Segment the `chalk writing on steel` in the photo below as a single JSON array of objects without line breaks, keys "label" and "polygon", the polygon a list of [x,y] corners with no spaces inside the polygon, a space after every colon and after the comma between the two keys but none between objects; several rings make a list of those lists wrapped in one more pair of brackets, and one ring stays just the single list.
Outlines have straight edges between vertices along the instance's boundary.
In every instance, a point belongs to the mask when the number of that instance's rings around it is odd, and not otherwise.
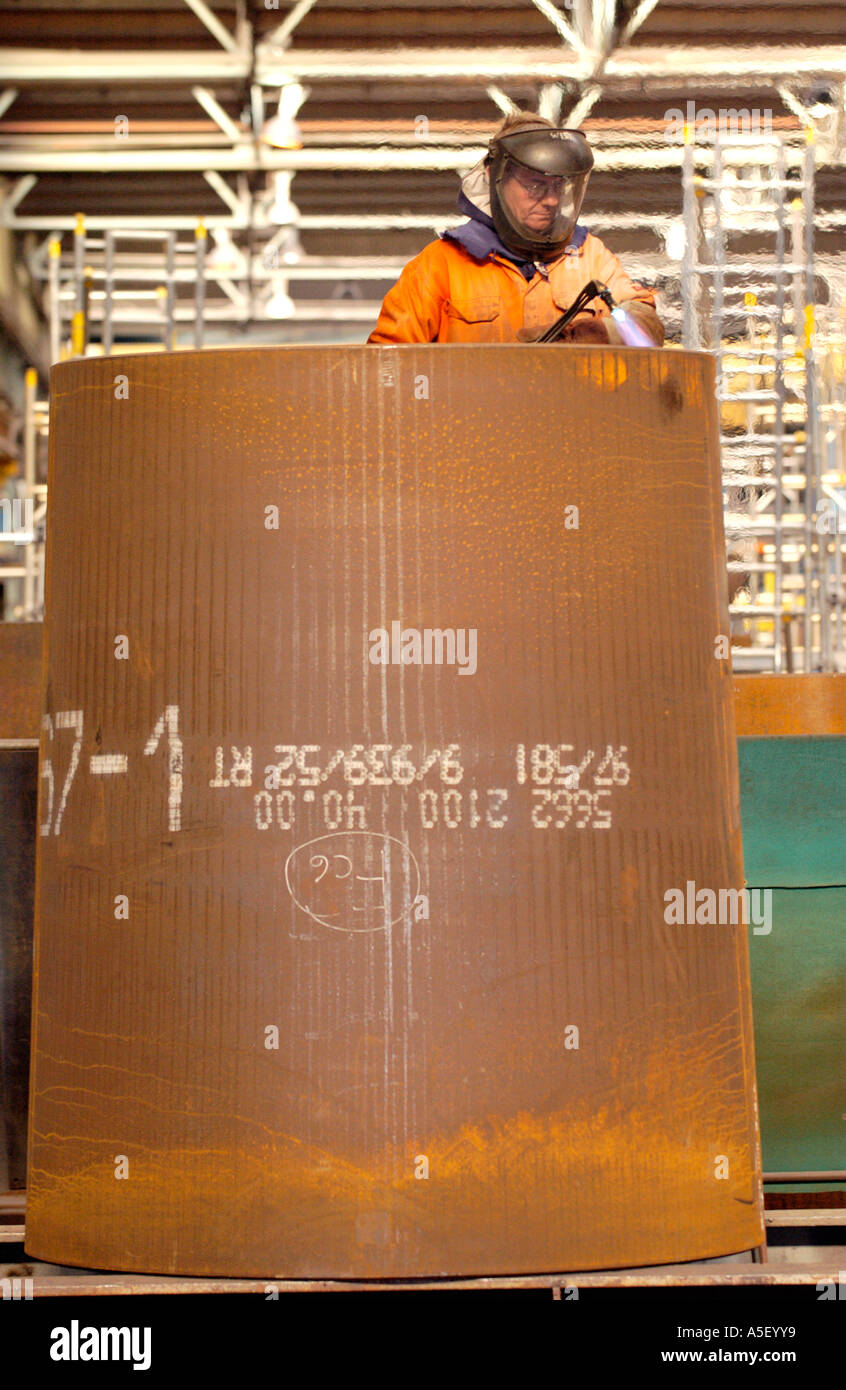
[{"label": "chalk writing on steel", "polygon": [[[39,777],[47,784],[42,800],[42,819],[39,829],[42,836],[61,834],[70,792],[80,763],[84,728],[84,715],[82,710],[63,710],[42,716],[42,744]],[[168,784],[167,789],[168,828],[172,833],[181,830],[181,813],[183,793],[183,745],[179,730],[179,706],[168,705],[156,723],[144,747],[144,755],[151,756],[156,753],[163,738],[167,749]],[[98,777],[129,773],[128,755],[124,753],[92,753],[82,765],[93,775]],[[74,736],[56,808],[57,779],[54,770],[55,749],[60,730],[71,730]]]},{"label": "chalk writing on steel", "polygon": [[[627,745],[601,744],[579,750],[567,743],[519,744],[501,752],[510,766],[498,766],[499,787],[474,786],[459,743],[448,743],[440,748],[357,743],[347,747],[275,743],[272,762],[260,747],[246,742],[213,746],[214,775],[205,784],[228,804],[246,789],[251,792],[253,822],[258,831],[311,832],[318,828],[337,836],[379,836],[369,823],[379,813],[369,789],[400,797],[414,823],[422,832],[494,829],[525,823],[540,831],[602,831],[610,829],[620,790],[632,785]],[[43,715],[40,778],[45,783],[41,803],[41,836],[59,835],[67,819],[69,798],[79,768],[98,778],[130,777],[130,756],[122,751],[82,753],[84,727],[90,729],[81,710],[63,710]],[[184,755],[180,707],[169,703],[155,722],[142,749],[145,759],[157,754],[167,773],[164,788],[169,833],[183,829]],[[194,749],[192,764],[207,753]]]},{"label": "chalk writing on steel", "polygon": [[[79,763],[83,732],[83,712],[78,710],[68,711],[58,711],[55,716],[55,730],[68,729],[73,730],[74,738],[69,761],[60,796],[59,804],[52,830],[55,835],[59,835],[71,786]],[[40,778],[48,782],[46,816],[40,827],[40,833],[45,836],[51,833],[55,786],[52,758],[45,747],[42,754]],[[54,723],[47,713],[42,719],[42,730],[48,737],[50,747],[54,739]]]},{"label": "chalk writing on steel", "polygon": [[344,831],[307,841],[292,851],[285,864],[286,885],[297,907],[319,924],[338,931],[362,933],[384,931],[412,914],[420,894],[420,875],[417,860],[408,846],[394,837],[370,831]]}]

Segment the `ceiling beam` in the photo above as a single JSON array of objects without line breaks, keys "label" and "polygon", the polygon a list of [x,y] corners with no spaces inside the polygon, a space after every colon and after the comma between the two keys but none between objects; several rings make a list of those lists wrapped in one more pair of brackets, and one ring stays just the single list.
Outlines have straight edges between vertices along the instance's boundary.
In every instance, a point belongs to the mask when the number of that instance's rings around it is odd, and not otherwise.
[{"label": "ceiling beam", "polygon": [[538,113],[556,124],[560,124],[561,112],[565,89],[560,83],[545,83],[539,93],[537,105]]},{"label": "ceiling beam", "polygon": [[518,111],[518,107],[514,101],[509,97],[495,84],[489,84],[486,89],[488,95],[503,115],[508,116]]},{"label": "ceiling beam", "polygon": [[597,83],[591,83],[584,87],[579,98],[567,116],[564,125],[573,128],[578,128],[582,123],[596,102],[602,94],[602,87]]},{"label": "ceiling beam", "polygon": [[0,190],[0,203],[3,213],[11,214],[17,206],[28,194],[38,181],[34,175],[29,174],[20,178],[4,193]]},{"label": "ceiling beam", "polygon": [[590,64],[591,54],[579,35],[557,8],[550,0],[533,0],[534,5],[553,26],[564,41],[570,45],[586,64]]},{"label": "ceiling beam", "polygon": [[[268,85],[279,85],[293,73],[302,80],[446,79],[465,82],[528,79],[543,81],[571,80],[590,75],[592,64],[563,47],[512,47],[442,48],[346,51],[302,49],[279,53],[277,62],[272,48],[257,54],[257,79]],[[669,46],[620,48],[609,58],[604,73],[605,78],[636,79],[648,85],[655,79],[671,78],[678,84],[695,84],[703,80],[748,79],[752,72],[769,80],[785,80],[804,74],[816,79],[846,74],[846,45],[719,47],[685,48],[681,59],[678,50]]]},{"label": "ceiling beam", "polygon": [[632,36],[642,25],[658,4],[658,0],[641,0],[641,2],[621,31],[618,42],[619,46],[624,46]]},{"label": "ceiling beam", "polygon": [[279,48],[287,47],[295,30],[301,21],[313,7],[317,0],[298,0],[298,3],[291,8],[285,19],[276,29],[265,35],[262,41],[264,45]]},{"label": "ceiling beam", "polygon": [[129,150],[68,150],[0,148],[0,171],[23,173],[57,172],[74,173],[154,172],[229,170],[259,171],[313,169],[389,169],[453,170],[471,167],[486,151],[480,146],[453,148],[330,148],[278,149],[260,146],[258,154],[252,141],[233,148]]},{"label": "ceiling beam", "polygon": [[[91,173],[96,174],[156,172],[160,173],[226,171],[328,170],[333,171],[467,171],[485,155],[487,146],[477,145],[460,148],[331,148],[273,149],[243,145],[234,149],[134,150],[91,151],[12,150],[0,148],[0,171],[22,174],[54,173]],[[654,144],[637,143],[627,146],[593,146],[595,170],[660,169],[679,167],[683,159],[682,143],[656,140]],[[735,139],[723,149],[723,163],[748,161],[750,148],[762,152],[774,149],[780,137],[757,133]],[[696,157],[699,164],[710,162],[712,155],[706,143],[696,147]]]},{"label": "ceiling beam", "polygon": [[54,82],[75,85],[84,82],[111,82],[154,83],[160,86],[172,83],[182,88],[189,82],[220,82],[247,79],[251,68],[251,56],[248,46],[235,49],[190,51],[132,50],[31,49],[10,47],[0,48],[0,81],[12,80],[20,84],[40,84]]},{"label": "ceiling beam", "polygon": [[[27,174],[52,172],[107,174],[111,173],[170,172],[246,171],[303,170],[375,170],[466,171],[486,155],[486,145],[458,148],[313,148],[260,151],[258,158],[252,145],[229,149],[66,151],[0,149],[0,171]],[[682,163],[683,151],[680,144],[657,145],[645,148],[594,149],[595,169],[650,168],[676,167]]]},{"label": "ceiling beam", "polygon": [[246,221],[248,213],[248,207],[215,170],[205,170],[204,177],[221,199],[230,209],[234,217],[240,221],[242,225]]},{"label": "ceiling beam", "polygon": [[194,85],[191,90],[194,97],[200,105],[218,126],[225,135],[234,143],[238,142],[246,132],[242,132],[240,128],[231,118],[212,93],[202,86]]},{"label": "ceiling beam", "polygon": [[221,23],[203,0],[185,0],[189,7],[223,48],[230,53],[237,53],[239,48],[238,41]]},{"label": "ceiling beam", "polygon": [[[276,88],[294,79],[315,81],[438,80],[466,84],[501,81],[580,81],[590,76],[591,64],[564,47],[399,48],[388,50],[287,50],[259,45],[256,52],[256,80]],[[668,82],[678,90],[709,84],[737,88],[791,81],[804,77],[813,81],[846,78],[846,45],[797,45],[793,46],[723,47],[685,48],[681,68],[678,50],[669,46],[620,48],[608,59],[603,76],[604,83],[636,81],[647,90]],[[184,85],[189,82],[247,80],[252,69],[248,44],[235,50],[186,52],[0,48],[0,80],[19,84],[127,82]]]}]

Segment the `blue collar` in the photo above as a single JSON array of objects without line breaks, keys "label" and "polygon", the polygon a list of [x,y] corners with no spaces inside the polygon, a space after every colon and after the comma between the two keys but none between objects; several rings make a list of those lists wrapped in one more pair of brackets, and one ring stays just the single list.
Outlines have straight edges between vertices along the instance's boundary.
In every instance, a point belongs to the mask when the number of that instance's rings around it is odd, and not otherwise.
[{"label": "blue collar", "polygon": [[[441,234],[442,238],[457,244],[480,263],[495,255],[501,256],[515,265],[527,281],[531,280],[538,271],[533,259],[527,259],[524,254],[511,251],[502,242],[496,230],[493,220],[474,205],[463,192],[459,192],[458,199],[459,210],[467,213],[471,220]],[[577,248],[583,244],[587,236],[587,228],[578,223],[569,243],[569,247]]]}]

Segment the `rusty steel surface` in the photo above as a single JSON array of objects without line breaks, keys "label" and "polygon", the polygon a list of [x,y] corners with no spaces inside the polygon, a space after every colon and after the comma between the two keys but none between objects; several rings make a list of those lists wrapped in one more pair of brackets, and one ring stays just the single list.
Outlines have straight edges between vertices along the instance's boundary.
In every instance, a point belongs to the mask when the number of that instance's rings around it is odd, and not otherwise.
[{"label": "rusty steel surface", "polygon": [[739,675],[734,680],[737,737],[752,737],[829,736],[846,734],[846,674],[809,674],[805,675]]},{"label": "rusty steel surface", "polygon": [[0,626],[0,740],[38,740],[42,700],[41,670],[43,637],[43,624],[2,622]]},{"label": "rusty steel surface", "polygon": [[[63,363],[52,370],[47,692],[42,748],[27,1253],[50,1262],[150,1273],[332,1279],[504,1275],[675,1262],[724,1255],[761,1244],[763,1228],[745,928],[665,920],[667,891],[737,889],[743,881],[732,679],[714,644],[728,626],[713,364],[705,355],[644,350],[433,346],[223,350]],[[435,661],[433,630],[454,634]]]}]

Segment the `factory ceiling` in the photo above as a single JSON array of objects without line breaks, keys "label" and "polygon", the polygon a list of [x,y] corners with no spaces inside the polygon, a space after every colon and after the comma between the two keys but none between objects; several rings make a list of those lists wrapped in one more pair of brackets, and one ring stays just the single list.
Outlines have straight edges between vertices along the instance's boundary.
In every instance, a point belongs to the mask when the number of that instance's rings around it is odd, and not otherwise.
[{"label": "factory ceiling", "polygon": [[[296,301],[331,306],[335,321],[362,324],[401,264],[454,217],[457,175],[475,162],[505,110],[525,105],[586,131],[598,158],[584,210],[612,249],[637,253],[648,268],[667,225],[680,215],[682,142],[671,133],[682,116],[699,135],[715,115],[778,131],[799,150],[809,128],[815,131],[821,250],[837,250],[846,214],[844,83],[846,76],[846,1],[752,0],[730,7],[712,0],[487,0],[477,4],[414,0],[77,0],[5,0],[0,9],[0,222],[22,239],[35,274],[44,267],[49,237],[60,235],[66,259],[79,213],[91,235],[170,228],[184,239],[176,261],[189,273],[184,247],[200,217],[208,228],[228,227],[253,276],[257,256],[264,276],[274,249],[285,250],[284,265]],[[294,122],[299,129],[299,149],[268,143]],[[252,289],[246,318],[255,316]]]}]

